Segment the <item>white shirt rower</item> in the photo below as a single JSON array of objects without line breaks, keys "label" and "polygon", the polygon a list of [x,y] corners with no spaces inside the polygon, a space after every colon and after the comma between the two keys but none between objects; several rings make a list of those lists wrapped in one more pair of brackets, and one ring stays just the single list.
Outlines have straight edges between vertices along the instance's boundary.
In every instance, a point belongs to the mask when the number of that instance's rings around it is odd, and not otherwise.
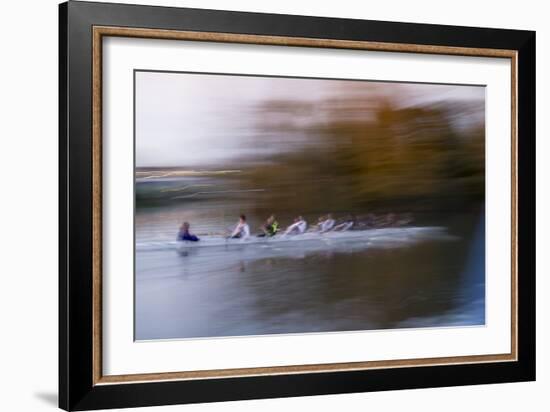
[{"label": "white shirt rower", "polygon": [[330,217],[325,220],[319,223],[319,231],[322,233],[329,231],[333,228],[335,224],[335,220]]},{"label": "white shirt rower", "polygon": [[250,235],[250,230],[249,226],[246,222],[246,219],[244,215],[241,215],[240,219],[232,233],[231,232],[230,238],[236,238],[245,239],[249,237]]},{"label": "white shirt rower", "polygon": [[346,221],[334,227],[333,231],[346,231],[352,228],[354,224],[354,222],[352,221]]},{"label": "white shirt rower", "polygon": [[294,223],[288,227],[284,233],[286,235],[293,233],[293,232],[297,234],[302,234],[306,231],[307,227],[307,223],[301,216],[296,219]]},{"label": "white shirt rower", "polygon": [[346,231],[351,229],[355,224],[355,220],[352,216],[348,216],[344,221],[333,227],[332,231]]}]

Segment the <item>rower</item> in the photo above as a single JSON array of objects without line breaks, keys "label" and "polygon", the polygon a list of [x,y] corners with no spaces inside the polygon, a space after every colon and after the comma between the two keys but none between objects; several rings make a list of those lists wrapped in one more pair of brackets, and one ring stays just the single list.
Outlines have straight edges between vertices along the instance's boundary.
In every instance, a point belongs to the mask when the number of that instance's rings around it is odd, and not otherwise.
[{"label": "rower", "polygon": [[344,222],[337,224],[339,225],[334,226],[333,231],[346,231],[351,229],[355,224],[355,217],[350,215],[343,221]]},{"label": "rower", "polygon": [[271,215],[266,221],[264,225],[261,227],[262,233],[258,234],[258,237],[271,237],[275,235],[279,230],[279,225],[277,221],[276,220],[274,215]]},{"label": "rower", "polygon": [[297,216],[299,217],[295,218],[294,223],[288,227],[284,233],[286,235],[295,233],[298,234],[304,234],[307,228],[307,223],[302,216]]},{"label": "rower", "polygon": [[248,238],[250,235],[250,230],[249,226],[246,221],[246,215],[242,214],[235,228],[229,237],[229,238],[238,239],[236,238],[244,239]]},{"label": "rower", "polygon": [[201,240],[196,236],[189,233],[190,225],[188,222],[183,222],[178,233],[177,240],[180,241],[188,241],[195,242]]},{"label": "rower", "polygon": [[320,233],[324,233],[329,231],[333,228],[335,224],[335,220],[333,219],[331,214],[328,214],[325,219],[321,218],[319,222],[318,227]]}]

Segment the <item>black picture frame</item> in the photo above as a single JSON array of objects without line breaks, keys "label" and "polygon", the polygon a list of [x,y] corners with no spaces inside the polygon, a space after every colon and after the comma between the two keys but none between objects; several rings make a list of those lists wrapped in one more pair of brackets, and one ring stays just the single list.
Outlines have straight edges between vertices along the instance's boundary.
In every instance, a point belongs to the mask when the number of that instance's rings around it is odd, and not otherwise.
[{"label": "black picture frame", "polygon": [[[297,16],[70,1],[59,6],[59,343],[59,406],[66,410],[84,410],[283,397],[510,382],[535,380],[535,32],[527,31]],[[517,243],[518,278],[517,299],[517,361],[378,369],[188,380],[97,385],[93,378],[93,283],[92,270],[93,248],[92,212],[92,27],[96,25],[140,28],[278,36],[441,46],[513,50],[517,52]]]}]

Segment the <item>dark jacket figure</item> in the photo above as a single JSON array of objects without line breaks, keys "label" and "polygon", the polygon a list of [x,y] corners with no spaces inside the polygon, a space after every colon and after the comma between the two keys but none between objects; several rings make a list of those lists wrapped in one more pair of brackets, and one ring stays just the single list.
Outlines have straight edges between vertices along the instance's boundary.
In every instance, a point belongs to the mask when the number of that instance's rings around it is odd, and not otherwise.
[{"label": "dark jacket figure", "polygon": [[277,221],[275,220],[275,216],[271,215],[267,220],[265,223],[261,228],[262,232],[257,236],[262,237],[270,237],[276,235],[279,230],[279,225]]},{"label": "dark jacket figure", "polygon": [[200,240],[196,235],[190,234],[189,229],[190,229],[190,225],[188,222],[184,222],[180,228],[177,239],[179,241],[191,241],[195,242]]}]

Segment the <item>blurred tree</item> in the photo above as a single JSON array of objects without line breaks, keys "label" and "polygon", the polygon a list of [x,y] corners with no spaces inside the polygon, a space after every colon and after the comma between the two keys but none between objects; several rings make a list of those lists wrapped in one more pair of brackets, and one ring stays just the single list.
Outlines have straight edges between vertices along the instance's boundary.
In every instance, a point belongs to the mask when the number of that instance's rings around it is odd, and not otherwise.
[{"label": "blurred tree", "polygon": [[288,102],[269,102],[258,112],[266,114],[258,120],[260,129],[292,144],[291,149],[269,157],[270,160],[247,169],[242,185],[268,188],[263,198],[276,209],[291,206],[297,210],[320,211],[325,210],[340,211],[384,205],[409,208],[438,209],[445,205],[454,204],[459,207],[469,203],[478,203],[484,201],[484,130],[477,120],[461,126],[457,124],[456,116],[476,105],[444,103],[399,108],[391,99],[354,98],[342,99],[321,104]]}]

